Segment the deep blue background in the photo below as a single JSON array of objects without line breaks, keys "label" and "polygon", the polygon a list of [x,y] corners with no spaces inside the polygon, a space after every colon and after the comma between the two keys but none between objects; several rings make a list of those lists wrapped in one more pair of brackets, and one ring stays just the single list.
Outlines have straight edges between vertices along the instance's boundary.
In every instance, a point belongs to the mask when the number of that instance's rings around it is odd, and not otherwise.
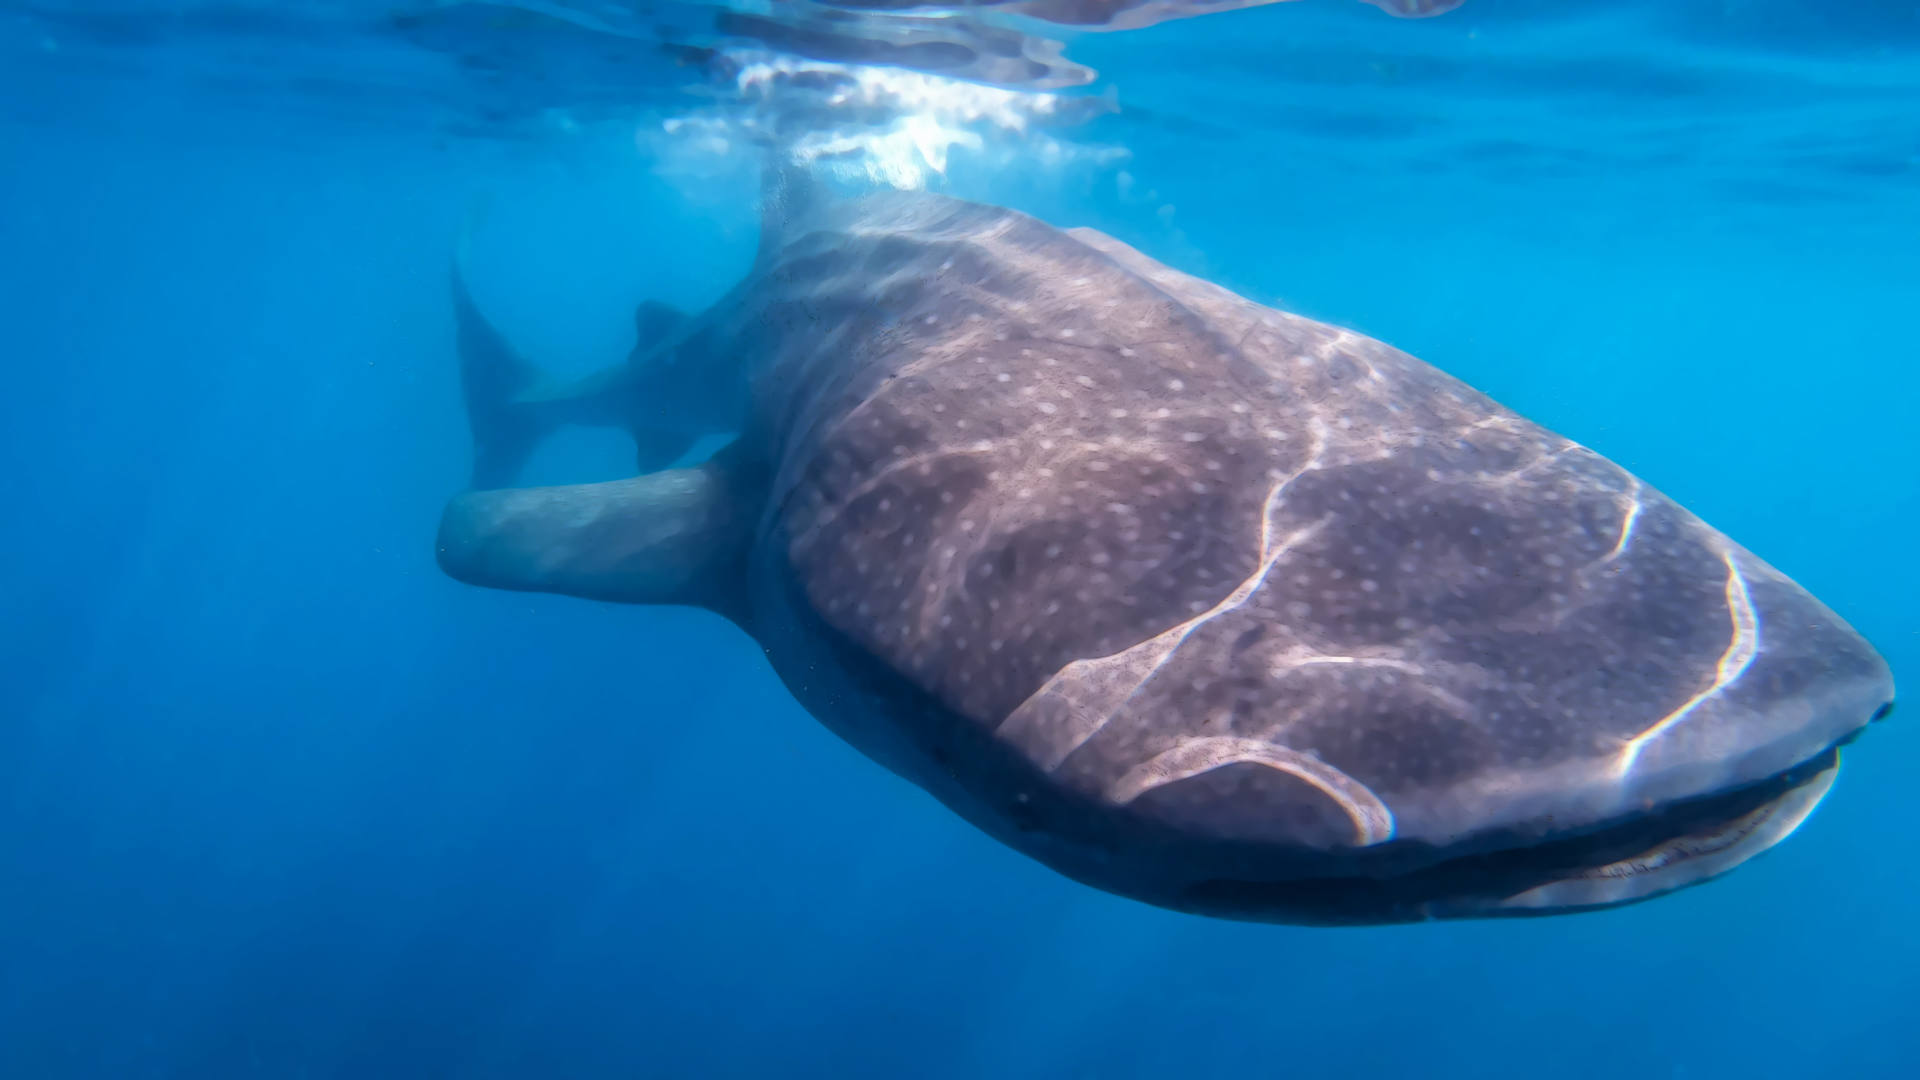
[{"label": "deep blue background", "polygon": [[[134,86],[83,122],[0,124],[0,974],[0,1076],[1507,1077],[1912,1077],[1920,1061],[1913,718],[1898,716],[1850,751],[1837,792],[1793,841],[1721,882],[1632,909],[1566,919],[1337,931],[1235,925],[1172,915],[1084,890],[996,846],[829,736],[787,698],[748,639],[712,616],[468,590],[440,577],[430,557],[434,521],[468,466],[444,283],[451,238],[482,195],[493,207],[475,243],[476,289],[507,332],[555,368],[585,371],[624,350],[632,302],[653,295],[692,306],[722,290],[752,252],[746,176],[687,198],[627,142],[512,152],[372,125],[316,126]],[[1435,167],[1432,153],[1328,155],[1274,132],[1230,141],[1148,122],[1128,129],[1130,187],[1106,171],[996,178],[957,163],[953,183],[1068,223],[1094,223],[1185,269],[1401,345],[1630,468],[1810,587],[1882,647],[1900,676],[1916,671],[1920,434],[1913,320],[1920,307],[1920,199],[1881,172],[1818,177],[1782,162],[1767,199],[1733,202],[1722,178],[1612,166],[1488,182]],[[581,435],[549,448],[534,480],[617,476],[627,450]],[[1193,28],[1088,45],[1109,71],[1145,41],[1196,41]],[[1140,60],[1140,83],[1181,76]]]}]

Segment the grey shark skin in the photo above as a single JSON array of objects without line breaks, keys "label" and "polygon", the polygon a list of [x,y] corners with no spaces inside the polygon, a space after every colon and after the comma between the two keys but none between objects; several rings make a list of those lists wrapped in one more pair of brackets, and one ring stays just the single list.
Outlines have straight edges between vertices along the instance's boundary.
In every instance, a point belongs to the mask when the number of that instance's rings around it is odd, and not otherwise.
[{"label": "grey shark skin", "polygon": [[[1773,568],[1615,465],[1385,343],[1249,302],[1088,229],[1061,230],[1014,211],[916,192],[829,201],[792,180],[791,197],[774,198],[757,264],[713,309],[641,344],[628,364],[588,387],[476,403],[477,457],[498,481],[543,428],[568,421],[739,433],[712,461],[605,485],[467,492],[449,504],[438,543],[442,567],[463,582],[635,603],[697,604],[724,614],[757,640],[797,699],[831,730],[1008,845],[1090,886],[1183,912],[1271,922],[1360,924],[1585,910],[1641,900],[1720,875],[1793,832],[1833,782],[1840,747],[1891,706],[1888,666],[1849,625]],[[503,366],[528,371],[465,306],[469,401]],[[527,417],[505,457],[488,433],[515,410]]]}]

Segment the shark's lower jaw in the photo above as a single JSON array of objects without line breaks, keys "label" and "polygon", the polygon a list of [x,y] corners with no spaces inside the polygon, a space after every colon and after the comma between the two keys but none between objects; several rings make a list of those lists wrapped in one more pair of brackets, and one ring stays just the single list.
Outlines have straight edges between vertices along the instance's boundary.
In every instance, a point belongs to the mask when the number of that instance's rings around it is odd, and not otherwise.
[{"label": "shark's lower jaw", "polygon": [[1673,805],[1642,817],[1579,834],[1460,855],[1402,875],[1311,878],[1282,881],[1205,880],[1186,889],[1177,907],[1208,914],[1252,920],[1339,925],[1534,916],[1596,910],[1643,901],[1716,878],[1774,847],[1803,824],[1834,783],[1839,767],[1839,749],[1831,748],[1809,761],[1754,785]]},{"label": "shark's lower jaw", "polygon": [[1479,910],[1448,911],[1449,916],[1543,914],[1609,907],[1653,897],[1718,877],[1779,844],[1803,824],[1834,784],[1839,768],[1838,753],[1829,753],[1825,766],[1757,807],[1718,822],[1699,825],[1653,845],[1638,853],[1575,872],[1496,902],[1473,906]]}]

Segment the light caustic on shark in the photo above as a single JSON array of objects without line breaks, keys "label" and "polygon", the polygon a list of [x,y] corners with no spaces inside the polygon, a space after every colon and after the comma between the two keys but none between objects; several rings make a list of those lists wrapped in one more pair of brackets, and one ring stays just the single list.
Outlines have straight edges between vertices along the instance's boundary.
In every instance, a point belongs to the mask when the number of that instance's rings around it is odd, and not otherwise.
[{"label": "light caustic on shark", "polygon": [[[630,603],[702,605],[751,634],[800,702],[851,743],[1009,845],[1095,887],[1177,910],[1266,921],[1353,924],[1579,910],[1630,902],[1715,877],[1778,843],[1821,801],[1844,744],[1891,709],[1892,673],[1867,641],[1819,601],[1652,488],[1387,344],[1271,310],[1164,266],[1106,236],[925,192],[885,191],[763,219],[762,256],[736,290],[614,374],[580,384],[581,402],[523,396],[535,377],[457,291],[479,481],[506,482],[537,437],[564,421],[646,427],[727,405],[736,439],[706,463],[603,484],[467,492],[448,503],[438,541],[441,566],[464,582]],[[845,319],[763,325],[800,306],[857,314]],[[910,323],[859,312],[912,310]]]},{"label": "light caustic on shark", "polygon": [[[1315,536],[1327,523],[1320,521],[1281,533],[1276,526],[1288,487],[1321,464],[1327,441],[1326,428],[1317,416],[1308,423],[1315,443],[1304,461],[1292,471],[1277,477],[1262,504],[1260,556],[1254,572],[1212,607],[1138,645],[1110,656],[1073,661],[1034,695],[1035,700],[1049,695],[1071,702],[1072,723],[1048,730],[1049,747],[1038,763],[1051,772],[1129,708],[1141,691],[1163,673],[1197,632],[1224,614],[1238,610],[1265,585],[1277,565],[1292,551]],[[1354,823],[1356,843],[1369,846],[1393,837],[1393,814],[1371,790],[1322,760],[1264,739],[1195,735],[1178,737],[1173,744],[1112,782],[1105,794],[1116,804],[1124,806],[1157,787],[1236,763],[1259,764],[1286,772],[1318,789],[1343,808]],[[1017,742],[1030,740],[1038,733],[1021,731],[1035,714],[1019,707],[999,727],[998,734]],[[1300,663],[1369,663],[1369,658],[1314,654]]]},{"label": "light caustic on shark", "polygon": [[1630,773],[1647,745],[1685,720],[1699,707],[1733,685],[1748,669],[1760,651],[1760,625],[1746,580],[1738,568],[1734,552],[1725,549],[1721,554],[1727,570],[1725,595],[1731,630],[1729,643],[1717,664],[1709,684],[1677,708],[1625,743],[1614,760],[1613,775],[1623,777]]}]

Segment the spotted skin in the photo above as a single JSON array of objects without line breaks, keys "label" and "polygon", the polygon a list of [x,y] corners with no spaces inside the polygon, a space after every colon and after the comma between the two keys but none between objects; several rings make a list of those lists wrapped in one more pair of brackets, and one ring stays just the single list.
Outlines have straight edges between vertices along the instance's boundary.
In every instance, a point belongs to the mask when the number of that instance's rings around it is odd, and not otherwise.
[{"label": "spotted skin", "polygon": [[[704,604],[747,630],[800,703],[845,740],[998,839],[1080,882],[1176,910],[1275,922],[1372,923],[1580,910],[1638,901],[1720,875],[1791,835],[1833,784],[1840,746],[1884,714],[1894,691],[1885,661],[1806,591],[1633,476],[1385,343],[1246,301],[1089,230],[1061,230],[1016,212],[915,192],[828,201],[804,177],[773,170],[760,255],[737,288],[614,371],[549,400],[482,400],[488,416],[571,415],[661,434],[740,433],[712,462],[606,484],[464,494],[448,503],[437,544],[441,567],[464,582],[630,603]],[[504,350],[467,348],[466,363],[484,376]]]},{"label": "spotted skin", "polygon": [[[1648,806],[1756,781],[1812,758],[1859,726],[1892,689],[1883,661],[1842,620],[1758,559],[1605,459],[1523,419],[1433,368],[1376,340],[1255,304],[1163,266],[1095,231],[1061,231],[1019,213],[927,195],[879,195],[802,228],[763,267],[731,323],[754,337],[750,424],[770,447],[769,531],[777,559],[825,625],[1078,796],[1198,838],[1321,850],[1370,847],[1398,839],[1445,846],[1497,829],[1542,834],[1612,822]],[[990,788],[1001,780],[985,769],[965,782]]]}]

